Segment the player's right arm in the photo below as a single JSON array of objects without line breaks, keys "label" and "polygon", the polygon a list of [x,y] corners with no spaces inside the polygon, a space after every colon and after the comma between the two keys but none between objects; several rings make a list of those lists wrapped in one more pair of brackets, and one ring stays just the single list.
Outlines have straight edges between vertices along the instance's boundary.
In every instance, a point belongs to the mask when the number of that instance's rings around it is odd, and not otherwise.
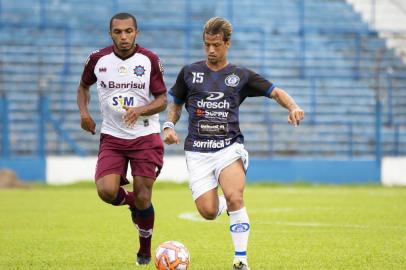
[{"label": "player's right arm", "polygon": [[94,72],[94,69],[98,59],[100,58],[98,55],[99,49],[90,54],[85,63],[80,82],[77,91],[77,103],[79,108],[81,121],[81,128],[89,132],[93,135],[96,133],[96,125],[90,114],[88,110],[88,105],[90,101],[90,86],[97,82],[97,78]]},{"label": "player's right arm", "polygon": [[175,84],[171,89],[170,93],[173,97],[173,102],[168,106],[167,119],[163,126],[164,140],[165,144],[175,144],[173,143],[179,144],[179,140],[174,128],[176,124],[180,118],[188,87],[185,82],[185,67],[183,67],[179,73],[176,80]]},{"label": "player's right arm", "polygon": [[299,126],[300,121],[304,119],[304,111],[297,105],[295,101],[288,93],[281,89],[277,87],[275,87],[272,91],[269,96],[278,102],[280,105],[289,110],[288,118],[288,122],[294,126],[295,127]]},{"label": "player's right arm", "polygon": [[181,104],[171,103],[169,106],[167,115],[167,119],[163,127],[164,137],[164,142],[167,144],[175,144],[173,143],[179,144],[179,140],[176,132],[174,128],[175,124],[177,123],[180,118],[183,104]]},{"label": "player's right arm", "polygon": [[88,105],[90,101],[90,86],[89,86],[82,82],[84,81],[80,81],[77,91],[77,103],[79,108],[81,121],[81,128],[89,132],[93,135],[95,134],[96,126],[96,125],[90,114],[88,110]]}]

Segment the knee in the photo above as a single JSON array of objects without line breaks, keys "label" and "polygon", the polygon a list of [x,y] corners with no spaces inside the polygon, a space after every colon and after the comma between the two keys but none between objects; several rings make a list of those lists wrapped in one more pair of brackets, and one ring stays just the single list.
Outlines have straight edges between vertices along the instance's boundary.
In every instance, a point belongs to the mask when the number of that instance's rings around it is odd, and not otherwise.
[{"label": "knee", "polygon": [[151,202],[151,192],[147,189],[145,189],[134,193],[135,199],[135,204],[138,209],[144,209],[150,206]]},{"label": "knee", "polygon": [[231,196],[226,197],[227,201],[227,209],[230,211],[234,211],[238,210],[242,208],[244,204],[243,196],[242,193],[236,193],[234,194],[229,195]]},{"label": "knee", "polygon": [[212,220],[216,219],[217,215],[218,209],[214,207],[199,207],[198,210],[200,214],[204,219],[208,220]]},{"label": "knee", "polygon": [[104,201],[108,203],[109,203],[113,202],[117,195],[117,190],[114,188],[110,187],[106,185],[100,185],[98,186],[97,187],[97,191],[100,198]]},{"label": "knee", "polygon": [[200,215],[205,219],[208,220],[212,220],[216,219],[217,215],[217,211],[205,210],[199,210]]}]

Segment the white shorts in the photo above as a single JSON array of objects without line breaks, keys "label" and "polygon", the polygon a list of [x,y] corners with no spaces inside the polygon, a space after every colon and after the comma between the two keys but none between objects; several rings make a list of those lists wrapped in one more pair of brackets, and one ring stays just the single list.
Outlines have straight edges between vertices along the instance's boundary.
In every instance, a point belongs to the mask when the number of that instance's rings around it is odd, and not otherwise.
[{"label": "white shorts", "polygon": [[195,200],[200,196],[208,191],[217,187],[218,185],[218,179],[220,174],[223,169],[231,164],[236,160],[241,159],[243,163],[245,171],[247,170],[249,160],[248,153],[244,148],[243,144],[235,143],[227,147],[216,152],[210,153],[203,153],[199,152],[185,151],[187,165],[189,176],[189,188],[191,189],[193,198]]}]

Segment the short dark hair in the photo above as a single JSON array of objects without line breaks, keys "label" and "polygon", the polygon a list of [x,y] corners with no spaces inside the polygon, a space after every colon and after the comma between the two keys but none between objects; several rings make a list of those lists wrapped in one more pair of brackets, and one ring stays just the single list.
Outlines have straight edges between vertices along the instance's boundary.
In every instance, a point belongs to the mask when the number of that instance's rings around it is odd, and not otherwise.
[{"label": "short dark hair", "polygon": [[114,19],[123,20],[130,18],[133,20],[134,26],[136,30],[137,28],[137,22],[134,16],[128,13],[119,13],[115,15],[110,19],[110,32],[112,29],[112,23]]}]

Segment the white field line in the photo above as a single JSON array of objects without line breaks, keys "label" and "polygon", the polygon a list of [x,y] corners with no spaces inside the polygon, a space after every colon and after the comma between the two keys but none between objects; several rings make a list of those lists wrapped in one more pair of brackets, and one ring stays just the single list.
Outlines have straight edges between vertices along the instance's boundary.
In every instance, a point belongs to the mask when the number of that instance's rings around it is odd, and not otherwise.
[{"label": "white field line", "polygon": [[[283,221],[278,221],[255,221],[256,224],[274,225],[293,226],[299,227],[320,228],[339,228],[362,229],[393,229],[406,230],[405,226],[378,225],[353,224],[335,224],[312,222],[305,222]],[[198,222],[202,222],[221,223],[228,224],[228,220],[222,220],[218,219],[214,220],[206,220],[200,216],[198,212],[185,212],[178,215],[178,218],[191,221]],[[265,212],[282,212],[283,207],[276,209],[269,209]],[[293,211],[293,208],[286,208],[286,211]],[[258,210],[254,212],[259,212]]]},{"label": "white field line", "polygon": [[179,218],[192,221],[199,222],[209,222],[222,223],[226,223],[221,221],[217,219],[218,220],[206,220],[200,216],[197,212],[186,212],[178,215]]}]

